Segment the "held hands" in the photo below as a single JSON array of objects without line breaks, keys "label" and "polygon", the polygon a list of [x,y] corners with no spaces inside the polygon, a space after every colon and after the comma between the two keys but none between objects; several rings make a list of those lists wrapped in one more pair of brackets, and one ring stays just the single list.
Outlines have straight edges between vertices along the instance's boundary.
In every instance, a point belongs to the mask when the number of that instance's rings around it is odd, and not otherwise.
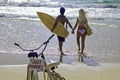
[{"label": "held hands", "polygon": [[71,33],[74,34],[74,30],[72,30]]},{"label": "held hands", "polygon": [[71,31],[72,34],[74,34],[74,31]]}]

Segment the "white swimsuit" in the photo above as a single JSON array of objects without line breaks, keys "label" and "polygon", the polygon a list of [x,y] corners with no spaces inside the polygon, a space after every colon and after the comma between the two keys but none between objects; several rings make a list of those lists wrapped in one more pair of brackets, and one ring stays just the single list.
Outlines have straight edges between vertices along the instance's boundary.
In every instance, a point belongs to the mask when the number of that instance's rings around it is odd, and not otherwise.
[{"label": "white swimsuit", "polygon": [[80,32],[82,34],[83,34],[87,31],[84,29],[79,30],[77,31]]}]

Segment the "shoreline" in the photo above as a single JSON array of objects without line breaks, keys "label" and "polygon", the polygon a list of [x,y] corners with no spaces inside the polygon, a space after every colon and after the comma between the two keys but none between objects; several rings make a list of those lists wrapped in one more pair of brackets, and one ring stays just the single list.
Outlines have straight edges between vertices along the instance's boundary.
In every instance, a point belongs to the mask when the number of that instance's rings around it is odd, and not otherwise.
[{"label": "shoreline", "polygon": [[[29,63],[29,59],[26,54],[0,54],[0,66],[3,65],[24,65],[25,63],[25,65]],[[63,59],[63,63],[80,63],[76,60],[78,60],[78,56],[76,55],[67,55],[69,56],[64,56]],[[119,59],[116,63],[116,61],[111,61],[113,60],[109,58],[107,59],[103,59],[105,58],[101,59],[95,57],[89,56],[90,57],[96,61],[97,62],[101,64],[106,63],[111,63],[120,64]],[[52,56],[54,55],[49,55],[45,54],[46,61],[53,60],[55,61],[59,61],[59,55],[56,55]]]}]

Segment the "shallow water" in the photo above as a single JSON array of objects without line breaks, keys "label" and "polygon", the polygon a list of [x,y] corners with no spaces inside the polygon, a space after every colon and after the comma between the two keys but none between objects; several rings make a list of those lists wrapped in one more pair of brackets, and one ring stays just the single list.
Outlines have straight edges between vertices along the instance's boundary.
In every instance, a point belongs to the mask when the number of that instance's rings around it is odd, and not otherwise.
[{"label": "shallow water", "polygon": [[[23,48],[30,49],[38,47],[49,38],[52,34],[46,27],[42,27],[45,26],[39,21],[27,20],[5,19],[0,19],[0,31],[1,36],[0,39],[0,52],[3,54],[7,53],[18,54],[25,54],[28,52],[24,52],[14,45],[15,42],[19,43]],[[93,32],[92,36],[87,36],[86,41],[85,53],[89,56],[93,57],[94,58],[99,61],[114,62],[120,62],[120,53],[119,55],[120,49],[119,51],[120,43],[120,38],[119,40],[120,34],[119,36],[120,32],[119,25],[117,25],[113,26],[114,22],[108,21],[112,24],[108,24],[106,23],[107,21],[103,21],[101,24],[98,20],[99,23],[90,21],[90,25],[93,31]],[[76,36],[76,35],[70,33],[68,39],[67,37],[65,44],[64,42],[63,50],[66,54],[71,55],[75,55],[79,54],[77,53]],[[58,47],[58,43],[57,38],[55,35],[50,41],[45,52],[45,54],[53,55],[59,55]],[[72,26],[73,24],[75,20],[73,19],[70,20],[72,23],[73,21]],[[38,52],[42,52],[40,51],[44,48],[42,47]],[[70,32],[71,32],[70,28],[69,31]],[[119,24],[118,22],[117,24]]]}]

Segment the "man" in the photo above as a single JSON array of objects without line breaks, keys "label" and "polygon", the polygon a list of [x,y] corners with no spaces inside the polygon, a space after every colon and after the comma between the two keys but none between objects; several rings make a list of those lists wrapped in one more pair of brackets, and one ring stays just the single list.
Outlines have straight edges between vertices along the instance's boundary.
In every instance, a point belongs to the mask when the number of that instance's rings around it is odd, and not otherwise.
[{"label": "man", "polygon": [[[60,22],[64,25],[65,23],[69,25],[69,27],[73,30],[72,26],[64,14],[65,13],[65,9],[66,8],[62,7],[60,9],[60,15],[57,16],[55,23],[53,26],[54,27],[50,30],[53,32],[55,27],[56,27],[57,23]],[[56,36],[58,37],[59,45],[59,49],[61,53],[61,55],[65,55],[62,50],[63,42],[65,42],[65,38],[64,38],[60,36]]]}]

